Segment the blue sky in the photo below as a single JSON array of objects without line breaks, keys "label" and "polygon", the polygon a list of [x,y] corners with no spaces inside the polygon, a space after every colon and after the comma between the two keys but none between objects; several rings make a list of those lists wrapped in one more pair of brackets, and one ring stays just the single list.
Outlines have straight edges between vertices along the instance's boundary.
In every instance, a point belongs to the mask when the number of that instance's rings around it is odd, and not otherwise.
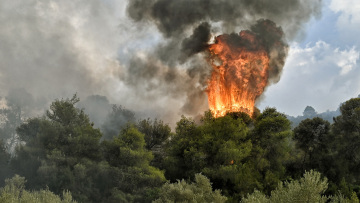
[{"label": "blue sky", "polygon": [[259,107],[263,109],[265,106],[275,107],[280,111],[294,116],[301,115],[307,105],[313,106],[318,112],[323,112],[327,110],[336,110],[341,102],[345,101],[360,94],[360,79],[359,50],[360,42],[359,38],[360,34],[360,1],[356,0],[328,0],[324,2],[321,19],[313,19],[307,24],[304,38],[291,43],[289,55],[280,82],[269,87],[265,93],[265,98],[260,102]]}]

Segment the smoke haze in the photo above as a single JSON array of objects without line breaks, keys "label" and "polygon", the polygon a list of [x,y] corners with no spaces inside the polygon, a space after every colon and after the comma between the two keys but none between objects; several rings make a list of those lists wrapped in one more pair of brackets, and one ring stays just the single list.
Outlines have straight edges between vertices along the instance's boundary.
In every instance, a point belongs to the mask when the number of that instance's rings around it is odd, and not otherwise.
[{"label": "smoke haze", "polygon": [[321,1],[307,1],[293,0],[285,2],[281,0],[271,1],[241,1],[231,0],[225,1],[185,0],[177,1],[155,0],[141,0],[119,1],[113,0],[45,1],[29,0],[25,2],[20,0],[6,1],[0,0],[0,23],[2,27],[0,31],[0,97],[11,97],[11,92],[21,90],[19,94],[37,104],[31,106],[47,106],[54,98],[71,97],[76,91],[82,99],[90,95],[101,95],[107,98],[97,98],[107,103],[115,103],[136,111],[138,116],[160,117],[171,122],[177,120],[181,114],[196,115],[208,109],[206,97],[204,92],[211,69],[206,61],[205,49],[213,37],[217,34],[238,32],[242,29],[248,29],[260,19],[270,19],[283,28],[285,34],[289,40],[301,36],[303,24],[313,17],[320,15]]}]

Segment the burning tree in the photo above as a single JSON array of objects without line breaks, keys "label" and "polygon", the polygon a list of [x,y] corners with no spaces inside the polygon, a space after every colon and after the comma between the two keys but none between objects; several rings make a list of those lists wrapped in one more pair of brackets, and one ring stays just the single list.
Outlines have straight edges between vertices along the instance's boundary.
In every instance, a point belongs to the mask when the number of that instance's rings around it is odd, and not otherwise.
[{"label": "burning tree", "polygon": [[253,114],[255,102],[263,92],[267,85],[271,82],[277,80],[284,64],[287,53],[287,45],[283,39],[284,34],[281,28],[276,26],[276,24],[269,20],[261,20],[249,30],[241,31],[239,35],[235,34],[216,36],[214,44],[209,45],[208,49],[210,53],[209,61],[214,69],[208,82],[207,92],[209,106],[215,117],[223,116],[229,112],[241,111],[251,115]]}]

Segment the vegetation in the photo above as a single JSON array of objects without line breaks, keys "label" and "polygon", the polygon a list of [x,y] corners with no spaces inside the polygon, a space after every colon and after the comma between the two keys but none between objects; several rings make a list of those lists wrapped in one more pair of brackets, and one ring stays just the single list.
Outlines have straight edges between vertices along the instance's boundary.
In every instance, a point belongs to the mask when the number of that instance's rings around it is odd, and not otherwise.
[{"label": "vegetation", "polygon": [[352,202],[354,203],[359,201],[354,192],[350,199],[347,199],[343,196],[340,193],[333,197],[328,197],[323,195],[328,186],[327,178],[321,178],[321,173],[317,172],[311,170],[310,172],[305,172],[304,176],[300,180],[296,180],[289,182],[279,183],[277,188],[271,192],[271,194],[269,197],[257,190],[253,194],[249,195],[240,202],[245,203],[273,203],[302,202],[316,202],[321,203],[330,202]]},{"label": "vegetation", "polygon": [[5,203],[21,202],[32,203],[73,203],[77,202],[73,200],[70,192],[63,191],[62,198],[47,189],[38,191],[32,191],[32,192],[25,190],[25,182],[26,182],[25,178],[15,175],[13,178],[5,180],[6,186],[0,189],[0,202]]},{"label": "vegetation", "polygon": [[211,184],[208,178],[201,174],[195,174],[195,182],[190,184],[184,180],[178,181],[175,183],[170,183],[168,182],[163,185],[160,191],[160,197],[153,202],[155,203],[178,202],[187,202],[191,203],[206,202],[212,202],[221,203],[226,201],[227,199],[226,197],[221,195],[220,190],[213,191]]},{"label": "vegetation", "polygon": [[[24,118],[20,104],[11,105],[1,110],[0,141],[0,202],[73,202],[226,202],[353,202],[357,202],[360,194],[360,118],[360,98],[352,99],[342,104],[340,108],[341,115],[335,118],[332,124],[318,117],[303,120],[293,130],[290,122],[284,114],[277,112],[275,108],[268,108],[261,112],[257,110],[252,118],[244,113],[232,113],[220,118],[214,118],[209,111],[204,113],[200,122],[183,116],[177,123],[174,131],[163,121],[156,119],[143,119],[136,122],[134,113],[120,106],[114,105],[108,115],[101,113],[104,123],[97,119],[95,126],[84,109],[77,108],[78,99],[75,94],[73,98],[56,100],[51,104],[49,110],[41,117]],[[111,106],[105,98],[97,96],[91,104],[95,109],[98,99],[107,106]]]}]

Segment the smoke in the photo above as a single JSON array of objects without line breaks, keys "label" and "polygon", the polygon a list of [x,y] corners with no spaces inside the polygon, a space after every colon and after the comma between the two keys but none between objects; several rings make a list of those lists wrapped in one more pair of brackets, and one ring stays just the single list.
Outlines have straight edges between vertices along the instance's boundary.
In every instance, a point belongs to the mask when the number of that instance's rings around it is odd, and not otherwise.
[{"label": "smoke", "polygon": [[251,26],[251,30],[259,36],[262,41],[262,43],[265,47],[270,57],[268,77],[269,83],[275,83],[279,81],[282,70],[284,66],[288,51],[288,46],[284,37],[285,37],[283,31],[281,27],[277,27],[275,23],[269,20],[265,20],[261,19],[255,25]]},{"label": "smoke", "polygon": [[[135,57],[129,67],[127,77],[128,85],[138,87],[140,81],[147,92],[156,89],[158,94],[152,94],[161,97],[168,95],[175,97],[187,98],[181,109],[188,114],[196,114],[203,111],[205,101],[200,99],[205,97],[203,93],[206,88],[208,79],[212,68],[204,62],[207,53],[203,52],[207,47],[214,35],[226,33],[235,33],[243,29],[249,29],[260,37],[270,57],[269,83],[275,83],[279,81],[287,53],[287,46],[286,41],[301,38],[304,24],[313,17],[319,17],[321,10],[321,1],[309,1],[293,0],[287,1],[277,0],[273,1],[253,0],[245,0],[241,1],[235,0],[179,0],[175,1],[161,0],[130,0],[127,9],[127,13],[140,27],[155,26],[164,38],[147,53],[145,57]],[[229,36],[238,36],[237,33]],[[269,20],[258,20],[260,19],[271,19]]]},{"label": "smoke", "polygon": [[77,92],[81,95],[87,95],[95,93],[105,93],[104,87],[109,86],[114,73],[122,69],[116,59],[119,38],[117,29],[118,21],[114,16],[113,11],[100,1],[94,0],[87,1],[83,0],[77,1],[44,1],[30,0],[25,2],[20,0],[0,2],[0,23],[2,27],[0,31],[0,95],[7,95],[10,89],[24,89],[32,95],[35,99],[44,97],[49,100],[56,98],[68,97]]},{"label": "smoke", "polygon": [[86,98],[87,99],[80,100],[80,101],[77,105],[78,108],[84,109],[84,110],[88,116],[89,115],[90,120],[94,123],[94,127],[99,128],[100,128],[103,123],[106,119],[108,115],[111,111],[112,106],[106,96],[96,95],[91,95]]},{"label": "smoke", "polygon": [[185,38],[181,46],[182,47],[181,51],[185,53],[185,57],[189,57],[206,49],[209,41],[211,37],[210,32],[210,27],[209,23],[205,22],[201,23],[198,27],[194,29],[194,33],[188,38]]},{"label": "smoke", "polygon": [[135,123],[135,117],[134,112],[131,111],[115,104],[110,104],[109,100],[105,96],[97,95],[90,95],[85,99],[81,101],[77,104],[77,107],[83,109],[93,123],[95,127],[100,129],[103,134],[103,139],[110,139],[115,136],[117,136],[124,127],[129,123]]},{"label": "smoke", "polygon": [[[281,0],[270,1],[204,0],[178,0],[174,1],[162,0],[80,0],[76,1],[68,0],[57,1],[53,0],[42,1],[36,0],[13,0],[0,2],[0,23],[3,27],[0,31],[0,96],[4,98],[14,90],[24,90],[22,95],[37,109],[40,104],[33,104],[39,102],[46,108],[55,98],[70,97],[77,92],[81,99],[91,95],[105,95],[108,102],[99,97],[92,99],[101,101],[106,107],[108,103],[121,105],[128,109],[135,110],[136,116],[151,117],[159,117],[170,123],[177,120],[181,114],[194,115],[202,112],[208,108],[205,91],[211,68],[205,59],[207,45],[216,34],[238,32],[242,29],[249,29],[259,18],[270,19],[283,28],[288,39],[294,39],[301,34],[303,25],[313,16],[319,16],[321,2],[293,0],[285,2]],[[99,120],[106,114],[98,112]]]},{"label": "smoke", "polygon": [[232,32],[243,25],[247,26],[252,24],[261,18],[269,19],[273,21],[277,24],[285,28],[285,32],[290,39],[294,38],[302,28],[304,23],[308,21],[314,15],[319,17],[321,10],[321,0],[312,1],[290,0],[285,2],[281,0],[266,1],[262,0],[224,0],[220,1],[216,0],[182,0],[178,1],[158,0],[132,0],[129,4],[127,10],[130,17],[136,21],[150,21],[156,24],[157,28],[163,33],[166,38],[182,36],[187,29],[190,29],[204,21],[211,22],[221,23],[222,32]]}]

